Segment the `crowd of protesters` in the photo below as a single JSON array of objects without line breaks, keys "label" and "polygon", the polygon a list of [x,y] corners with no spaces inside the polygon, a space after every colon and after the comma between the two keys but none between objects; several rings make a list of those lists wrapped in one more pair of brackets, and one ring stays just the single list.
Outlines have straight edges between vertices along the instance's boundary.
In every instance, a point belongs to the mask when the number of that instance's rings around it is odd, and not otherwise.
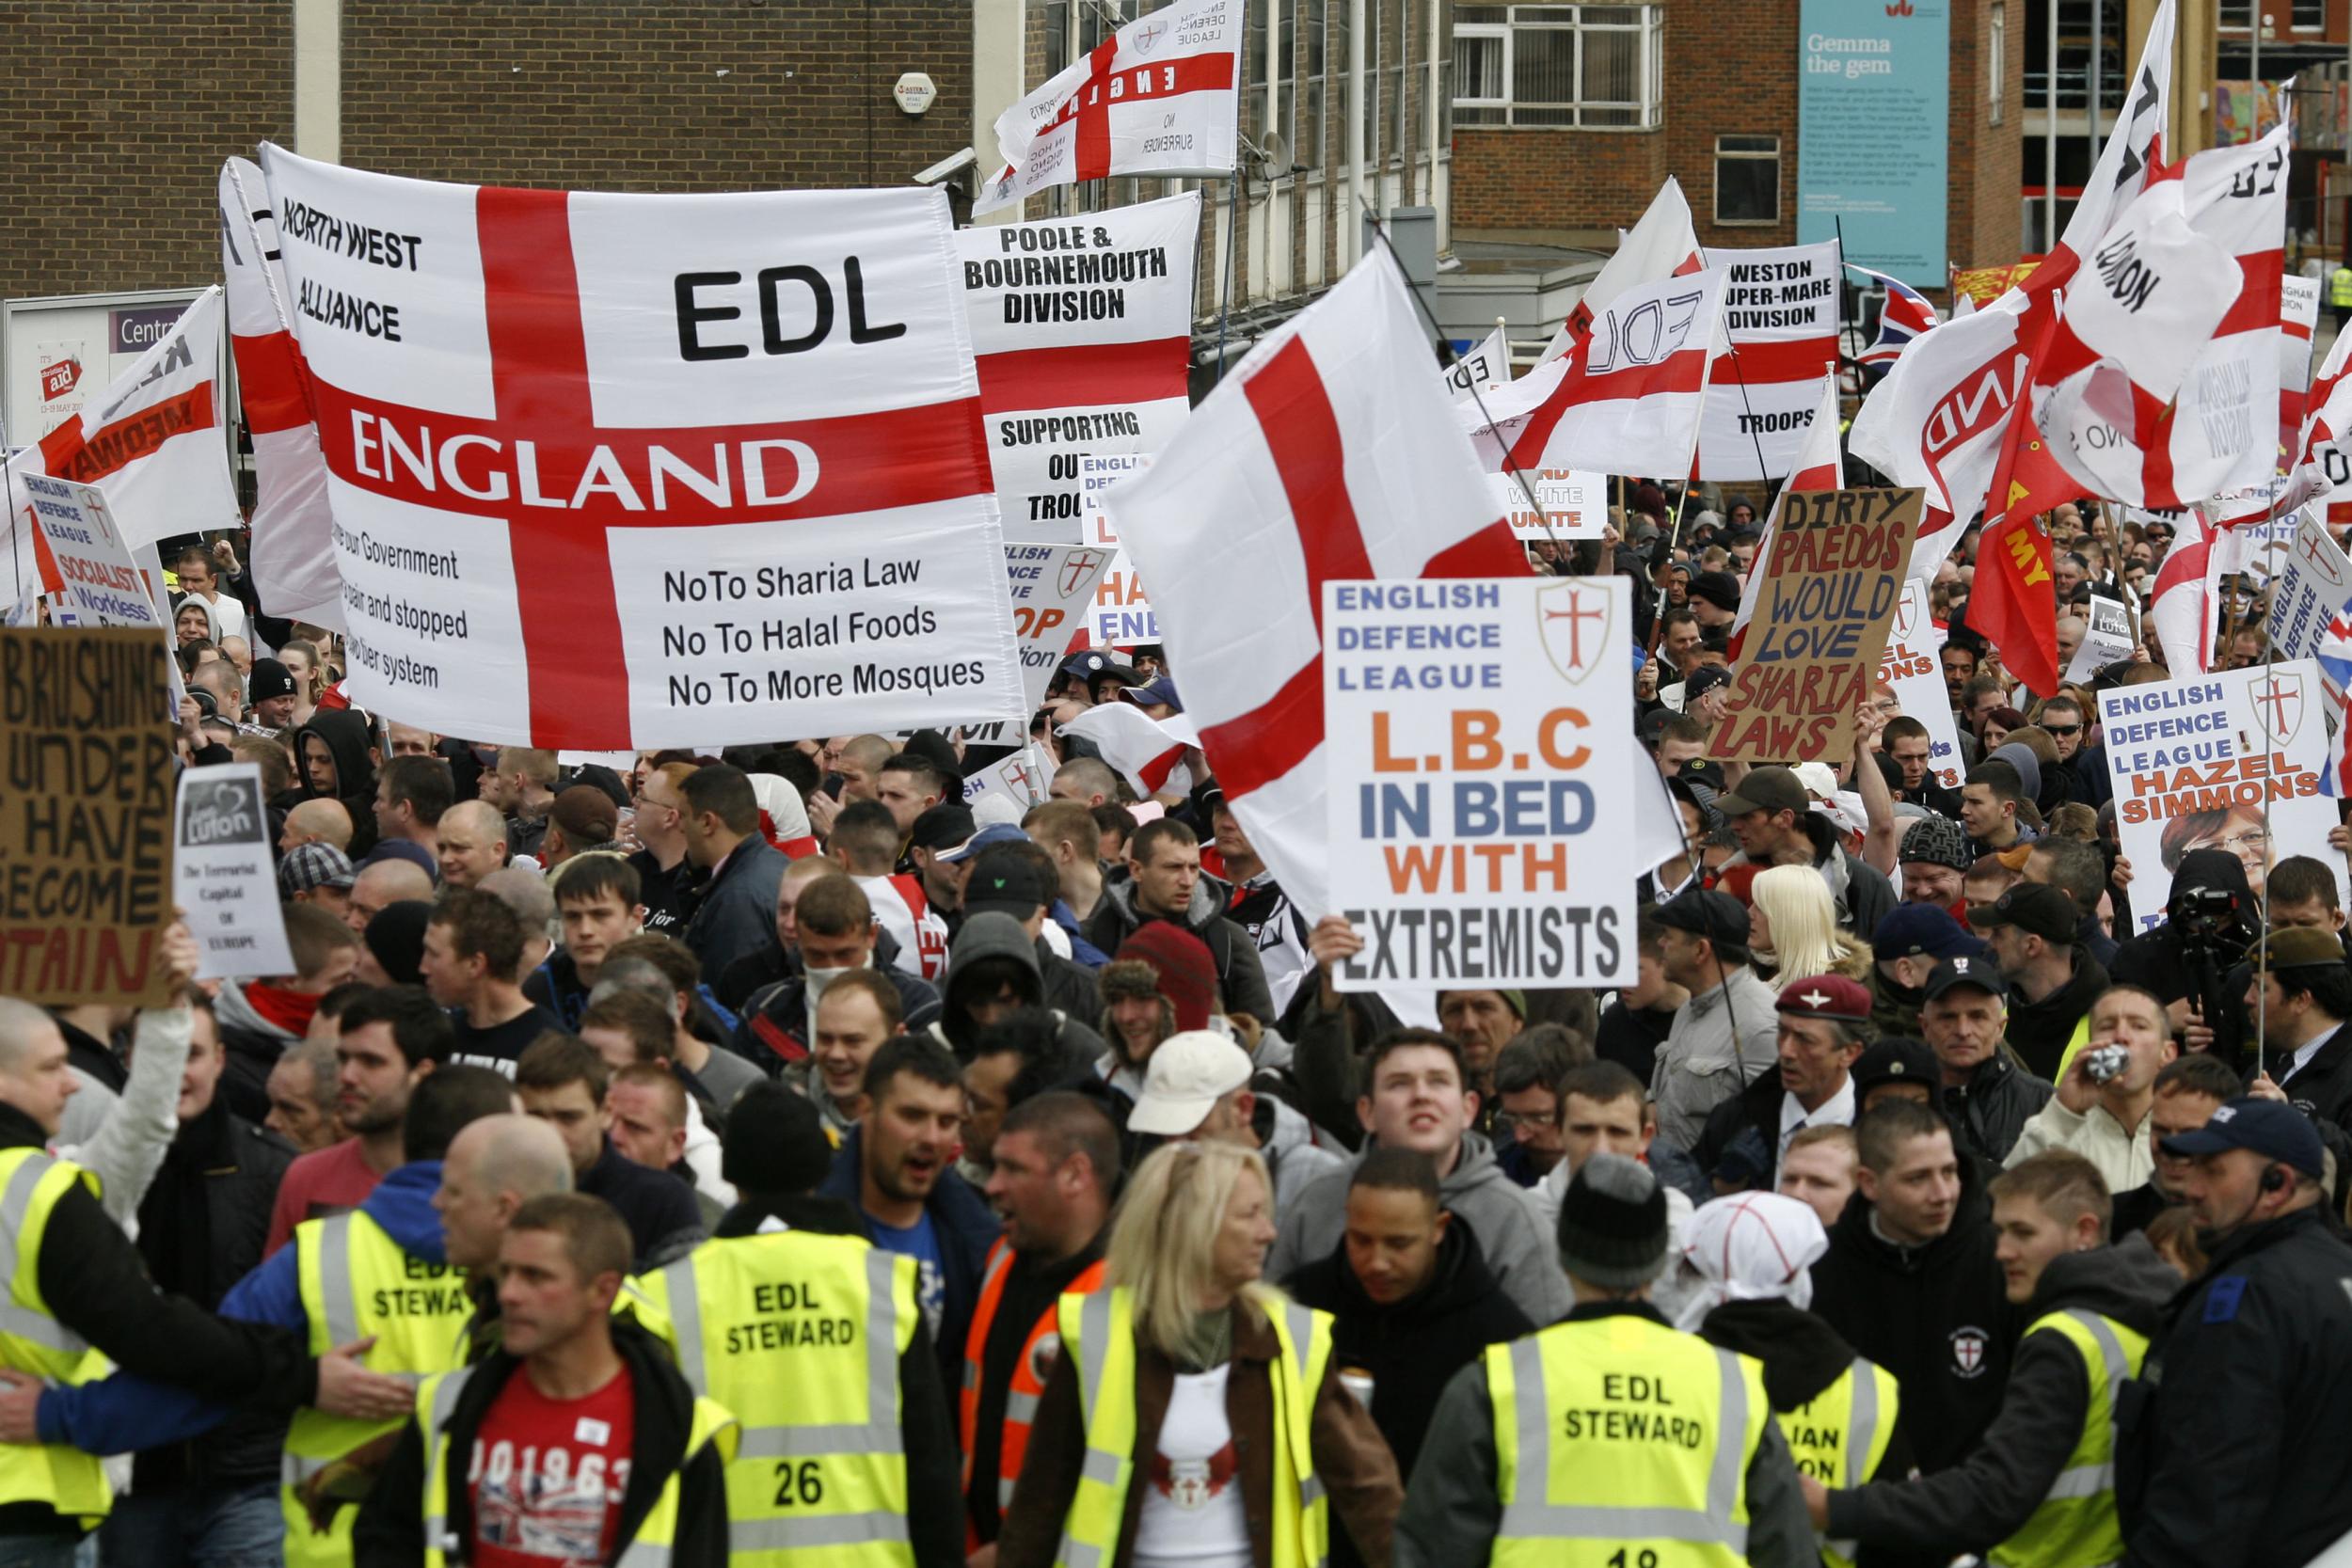
[{"label": "crowd of protesters", "polygon": [[[2024,691],[1965,621],[1973,536],[1933,585],[1961,784],[1934,776],[1927,728],[1879,689],[1839,766],[1741,767],[1706,757],[1757,512],[1639,485],[1600,544],[1530,552],[1537,571],[1623,572],[1638,595],[1637,735],[1684,825],[1684,847],[1639,884],[1638,982],[1612,992],[1459,990],[1393,1000],[1336,987],[1358,933],[1293,908],[1197,753],[1198,788],[1148,798],[1059,725],[1104,702],[1181,713],[1180,678],[1152,647],[1073,654],[1032,731],[1055,765],[1045,800],[1026,808],[963,785],[991,754],[940,732],[850,735],[577,763],[379,721],[342,699],[335,639],[262,615],[230,542],[176,559],[183,761],[262,765],[294,972],[199,984],[183,930],[165,944],[170,1007],[0,1006],[0,1215],[14,1240],[13,1307],[0,1319],[0,1563],[914,1563],[918,1564],[1719,1563],[2301,1564],[2352,1529],[2352,992],[2336,879],[2347,841],[2186,844],[2169,882],[2119,856],[2095,691],[2166,675],[2147,648],[2055,694]],[[2161,564],[2169,531],[2059,511],[2060,642]],[[2224,662],[2264,659],[2259,594],[2234,606]]]}]

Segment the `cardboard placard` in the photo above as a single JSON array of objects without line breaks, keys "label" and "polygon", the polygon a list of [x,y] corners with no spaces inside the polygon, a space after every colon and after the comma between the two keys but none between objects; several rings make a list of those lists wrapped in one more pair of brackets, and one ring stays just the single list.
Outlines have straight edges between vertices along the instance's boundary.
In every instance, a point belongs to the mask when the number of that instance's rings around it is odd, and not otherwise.
[{"label": "cardboard placard", "polygon": [[0,993],[44,1005],[112,1004],[166,1005],[170,995],[155,972],[158,944],[172,917],[171,810],[175,766],[171,729],[164,720],[167,655],[152,629],[25,627],[0,632]]},{"label": "cardboard placard", "polygon": [[1754,617],[1748,626],[1723,717],[1708,752],[1718,759],[1787,764],[1816,760],[1843,761],[1852,750],[1855,712],[1869,694],[1869,676],[1880,665],[1922,514],[1922,491],[1910,488],[1798,492],[1786,494],[1770,556],[1756,567],[1767,574]]}]

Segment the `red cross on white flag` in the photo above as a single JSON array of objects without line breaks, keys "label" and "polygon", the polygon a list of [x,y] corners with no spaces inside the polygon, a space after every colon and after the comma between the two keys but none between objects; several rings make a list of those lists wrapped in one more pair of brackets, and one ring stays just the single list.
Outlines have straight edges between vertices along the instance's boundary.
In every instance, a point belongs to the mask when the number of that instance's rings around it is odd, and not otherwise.
[{"label": "red cross on white flag", "polygon": [[1226,176],[1234,172],[1243,0],[1181,0],[1139,17],[999,116],[995,129],[1005,166],[989,180],[973,207],[984,215],[1047,188],[1116,175]]},{"label": "red cross on white flag", "polygon": [[1497,512],[1439,382],[1428,373],[1428,344],[1393,262],[1375,251],[1319,302],[1268,337],[1193,416],[1150,470],[1109,490],[1103,501],[1151,588],[1167,648],[1211,768],[1256,848],[1298,908],[1312,919],[1327,910],[1322,583],[1331,579],[1513,577],[1528,573],[1524,553]]},{"label": "red cross on white flag", "polygon": [[218,184],[224,276],[239,396],[253,449],[257,496],[251,517],[250,569],[263,611],[345,631],[327,492],[328,478],[310,411],[306,372],[290,317],[293,303],[277,245],[276,222],[261,168],[245,158],[225,160]]},{"label": "red cross on white flag", "polygon": [[[14,475],[43,474],[98,487],[124,541],[133,548],[199,529],[236,527],[241,518],[221,427],[222,401],[217,384],[222,291],[212,287],[192,301],[168,331],[78,413],[60,423],[8,464]],[[12,516],[8,525],[19,582],[34,572],[33,534]]]},{"label": "red cross on white flag", "polygon": [[478,740],[593,752],[1017,718],[1022,708],[1001,545],[943,194],[921,190],[642,197],[411,182],[322,165],[265,146],[263,157],[325,460],[351,637],[352,701],[390,717]]}]

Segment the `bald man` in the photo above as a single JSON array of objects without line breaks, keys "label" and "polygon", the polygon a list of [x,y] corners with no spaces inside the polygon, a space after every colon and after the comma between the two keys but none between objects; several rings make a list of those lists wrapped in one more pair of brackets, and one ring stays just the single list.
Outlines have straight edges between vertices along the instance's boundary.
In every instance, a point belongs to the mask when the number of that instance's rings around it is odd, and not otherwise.
[{"label": "bald man", "polygon": [[288,814],[278,846],[282,855],[306,843],[322,842],[347,852],[353,833],[353,823],[347,809],[340,800],[332,799],[314,799],[299,802]]},{"label": "bald man", "polygon": [[433,880],[421,865],[404,859],[388,859],[367,866],[357,873],[344,919],[351,928],[364,937],[368,925],[388,906],[403,901],[432,901],[435,895]]},{"label": "bald man", "polygon": [[448,1261],[467,1270],[469,1275],[485,1275],[497,1261],[501,1242],[514,1212],[532,1197],[573,1190],[572,1164],[561,1134],[547,1121],[515,1113],[483,1117],[463,1127],[448,1148],[432,1205],[441,1217]]},{"label": "bald man", "polygon": [[459,801],[445,812],[438,823],[437,857],[444,888],[478,888],[483,879],[505,866],[508,857],[507,821],[494,806],[478,800]]}]

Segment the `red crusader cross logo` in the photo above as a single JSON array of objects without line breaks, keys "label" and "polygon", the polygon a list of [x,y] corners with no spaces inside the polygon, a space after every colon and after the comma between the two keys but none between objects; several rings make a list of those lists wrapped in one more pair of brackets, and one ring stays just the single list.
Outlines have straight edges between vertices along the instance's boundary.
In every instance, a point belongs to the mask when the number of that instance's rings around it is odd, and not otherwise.
[{"label": "red crusader cross logo", "polygon": [[1082,550],[1069,556],[1063,563],[1060,578],[1060,593],[1066,596],[1076,592],[1078,586],[1089,573],[1093,572],[1104,558],[1101,552]]},{"label": "red crusader cross logo", "polygon": [[1565,679],[1580,684],[1591,671],[1605,639],[1611,618],[1610,602],[1594,589],[1568,582],[1537,591],[1539,634],[1548,657]]},{"label": "red crusader cross logo", "polygon": [[2303,683],[2298,675],[2275,673],[2266,679],[2249,686],[2249,693],[2258,711],[2257,733],[2273,744],[2283,743],[2297,732],[2302,715],[2303,702]]}]

